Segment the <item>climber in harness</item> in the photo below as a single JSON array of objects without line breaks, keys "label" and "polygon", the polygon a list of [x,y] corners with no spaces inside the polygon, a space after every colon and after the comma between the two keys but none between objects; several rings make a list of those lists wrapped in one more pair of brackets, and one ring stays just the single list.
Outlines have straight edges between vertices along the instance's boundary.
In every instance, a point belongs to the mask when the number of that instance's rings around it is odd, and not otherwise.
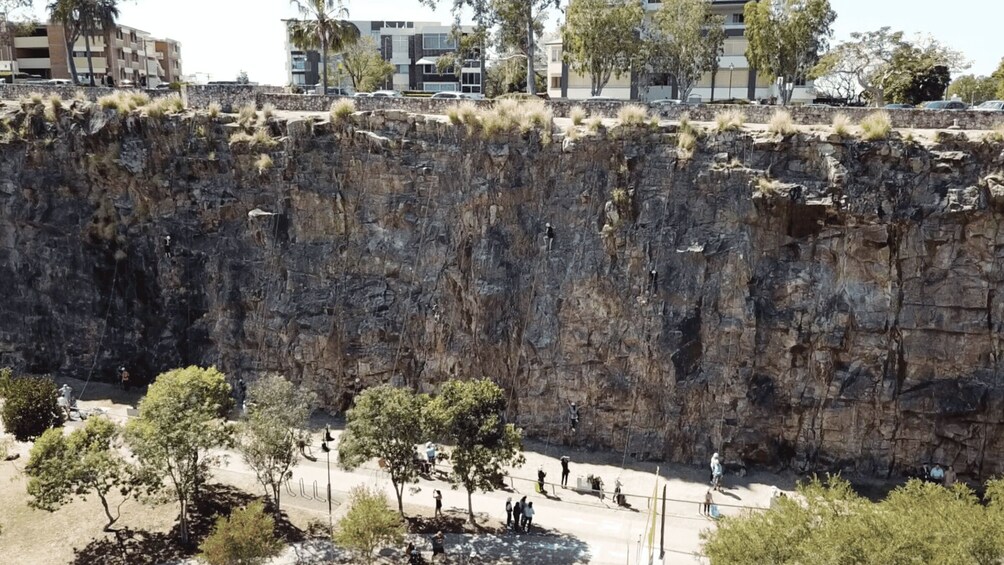
[{"label": "climber in harness", "polygon": [[123,365],[118,368],[118,377],[123,390],[127,392],[129,391],[131,384],[130,377],[129,373],[124,365]]},{"label": "climber in harness", "polygon": [[547,251],[550,251],[552,247],[553,241],[555,237],[555,231],[550,223],[546,223],[545,228],[545,235],[546,247]]},{"label": "climber in harness", "polygon": [[649,271],[648,277],[649,287],[649,291],[654,294],[658,291],[658,271],[654,268]]},{"label": "climber in harness", "polygon": [[569,410],[570,428],[573,433],[576,432],[579,422],[579,415],[578,408],[575,402],[569,402]]},{"label": "climber in harness", "polygon": [[172,241],[170,235],[166,235],[164,239],[164,252],[166,257],[171,258],[172,256],[172,247],[171,249]]}]

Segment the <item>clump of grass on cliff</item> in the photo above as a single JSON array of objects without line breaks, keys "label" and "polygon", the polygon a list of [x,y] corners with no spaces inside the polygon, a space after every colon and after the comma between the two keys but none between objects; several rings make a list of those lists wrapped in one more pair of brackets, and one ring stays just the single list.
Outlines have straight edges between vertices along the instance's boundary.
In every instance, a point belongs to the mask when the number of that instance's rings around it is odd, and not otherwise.
[{"label": "clump of grass on cliff", "polygon": [[278,141],[270,135],[267,129],[263,128],[257,128],[252,135],[244,131],[238,131],[232,134],[229,141],[231,145],[245,143],[252,147],[260,147],[271,148],[278,145]]},{"label": "clump of grass on cliff", "polygon": [[852,121],[848,115],[841,113],[839,113],[833,116],[831,127],[835,134],[841,137],[848,137],[850,134],[850,126],[852,125]]},{"label": "clump of grass on cliff", "polygon": [[635,104],[622,106],[618,111],[617,117],[621,124],[625,126],[642,126],[651,120],[647,109],[643,106]]},{"label": "clump of grass on cliff", "polygon": [[715,117],[716,129],[720,132],[741,130],[745,122],[745,116],[743,112],[734,108],[717,113]]},{"label": "clump of grass on cliff", "polygon": [[757,182],[756,194],[762,196],[776,196],[781,194],[783,185],[780,181],[764,177],[760,177]]},{"label": "clump of grass on cliff", "polygon": [[262,107],[262,112],[264,119],[268,120],[273,118],[275,113],[276,109],[275,105],[271,103],[267,103]]},{"label": "clump of grass on cliff", "polygon": [[1004,143],[1004,122],[997,124],[992,131],[988,133],[985,139],[991,142]]},{"label": "clump of grass on cliff", "polygon": [[59,116],[63,109],[63,99],[57,94],[51,94],[48,98],[44,113],[45,119],[50,122],[55,122],[58,120]]},{"label": "clump of grass on cliff", "polygon": [[133,111],[150,104],[150,97],[144,93],[138,92],[119,92],[99,98],[97,102],[103,109],[115,109],[121,114],[127,114]]},{"label": "clump of grass on cliff", "polygon": [[274,163],[271,157],[267,154],[260,154],[255,162],[255,166],[259,174],[263,174],[273,168]]},{"label": "clump of grass on cliff", "polygon": [[159,118],[167,114],[174,114],[184,112],[184,104],[180,96],[174,95],[154,99],[142,108],[149,117]]},{"label": "clump of grass on cliff", "polygon": [[587,110],[581,106],[577,105],[571,108],[569,112],[569,117],[572,121],[573,125],[578,126],[582,125],[585,120],[587,116]]},{"label": "clump of grass on cliff", "polygon": [[222,111],[222,107],[220,103],[216,102],[213,102],[208,105],[207,111],[209,118],[214,119],[218,118]]},{"label": "clump of grass on cliff", "polygon": [[455,125],[465,124],[469,125],[476,121],[478,114],[477,106],[472,102],[467,101],[452,105],[446,109],[446,114],[451,123]]},{"label": "clump of grass on cliff", "polygon": [[541,130],[543,139],[549,139],[553,126],[553,113],[541,99],[504,99],[495,102],[491,108],[485,108],[478,112],[478,123],[483,134],[487,139],[497,135],[516,131],[525,132],[535,129]]},{"label": "clump of grass on cliff", "polygon": [[861,120],[860,125],[862,132],[862,138],[868,141],[883,140],[888,138],[892,129],[892,123],[890,115],[884,111],[877,111],[870,114]]},{"label": "clump of grass on cliff", "polygon": [[356,111],[356,107],[355,102],[351,99],[345,98],[341,98],[332,103],[330,110],[330,117],[332,122],[336,122],[345,120]]},{"label": "clump of grass on cliff", "polygon": [[782,109],[777,109],[772,115],[768,123],[768,131],[773,134],[782,136],[794,134],[796,130],[791,114],[787,111]]},{"label": "clump of grass on cliff", "polygon": [[677,146],[679,156],[684,159],[688,159],[692,157],[697,145],[699,134],[690,119],[689,113],[685,112],[679,116],[679,129],[677,139]]},{"label": "clump of grass on cliff", "polygon": [[239,110],[237,124],[244,128],[250,128],[257,121],[257,112],[255,107],[252,103],[241,107]]},{"label": "clump of grass on cliff", "polygon": [[592,133],[598,133],[603,124],[602,125],[602,120],[599,116],[595,116],[587,122],[587,129]]}]

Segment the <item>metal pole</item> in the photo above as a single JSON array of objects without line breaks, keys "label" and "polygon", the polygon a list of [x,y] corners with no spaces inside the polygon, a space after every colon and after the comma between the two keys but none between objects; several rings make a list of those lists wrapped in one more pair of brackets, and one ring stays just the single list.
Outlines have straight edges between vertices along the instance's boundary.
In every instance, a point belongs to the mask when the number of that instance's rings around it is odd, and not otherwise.
[{"label": "metal pole", "polygon": [[333,534],[332,515],[332,499],[331,490],[330,467],[330,450],[326,450],[327,470],[327,496],[329,520],[329,534]]},{"label": "metal pole", "polygon": [[660,560],[663,560],[665,555],[664,543],[665,537],[666,506],[667,485],[664,484],[663,492],[662,507],[661,532],[660,539]]}]

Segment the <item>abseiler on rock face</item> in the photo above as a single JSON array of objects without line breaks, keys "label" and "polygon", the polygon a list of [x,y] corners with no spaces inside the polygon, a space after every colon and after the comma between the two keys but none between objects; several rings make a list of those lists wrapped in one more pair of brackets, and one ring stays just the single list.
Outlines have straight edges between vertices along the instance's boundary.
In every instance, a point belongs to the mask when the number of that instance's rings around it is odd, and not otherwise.
[{"label": "abseiler on rock face", "polygon": [[[935,461],[982,478],[1004,470],[1001,322],[1004,318],[1004,188],[1002,144],[949,138],[932,147],[900,140],[868,142],[810,133],[778,138],[747,132],[709,133],[690,154],[679,151],[675,127],[602,129],[574,140],[530,132],[492,133],[401,112],[357,113],[333,124],[326,119],[258,120],[242,137],[234,117],[125,115],[74,101],[53,120],[31,106],[7,109],[0,159],[0,270],[5,289],[0,320],[0,364],[32,372],[60,374],[111,380],[119,363],[142,379],[182,364],[214,364],[234,378],[275,371],[315,391],[332,410],[344,410],[359,388],[388,382],[430,392],[448,378],[490,377],[510,392],[510,418],[543,440],[622,449],[636,457],[702,463],[714,452],[747,465],[887,474]],[[568,430],[568,401],[580,407],[577,432]]]}]

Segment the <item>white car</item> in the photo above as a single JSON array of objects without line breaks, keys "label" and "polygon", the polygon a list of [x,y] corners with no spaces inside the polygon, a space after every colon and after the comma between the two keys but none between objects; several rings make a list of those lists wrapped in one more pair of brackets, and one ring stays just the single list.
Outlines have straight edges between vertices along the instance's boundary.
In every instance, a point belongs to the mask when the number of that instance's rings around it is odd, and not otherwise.
[{"label": "white car", "polygon": [[362,98],[371,97],[371,93],[367,92],[357,92],[352,96],[358,98]]},{"label": "white car", "polygon": [[982,111],[1004,111],[1004,100],[991,100],[982,103],[972,108],[973,110]]},{"label": "white car", "polygon": [[56,78],[58,79],[49,79],[44,81],[45,84],[58,85],[72,85],[73,81],[69,79],[62,79]]},{"label": "white car", "polygon": [[374,98],[381,98],[385,97],[390,98],[398,98],[403,96],[399,91],[391,90],[381,90],[373,92],[370,96]]},{"label": "white car", "polygon": [[466,94],[458,92],[452,92],[442,91],[436,93],[432,95],[431,99],[470,99],[470,97]]}]

